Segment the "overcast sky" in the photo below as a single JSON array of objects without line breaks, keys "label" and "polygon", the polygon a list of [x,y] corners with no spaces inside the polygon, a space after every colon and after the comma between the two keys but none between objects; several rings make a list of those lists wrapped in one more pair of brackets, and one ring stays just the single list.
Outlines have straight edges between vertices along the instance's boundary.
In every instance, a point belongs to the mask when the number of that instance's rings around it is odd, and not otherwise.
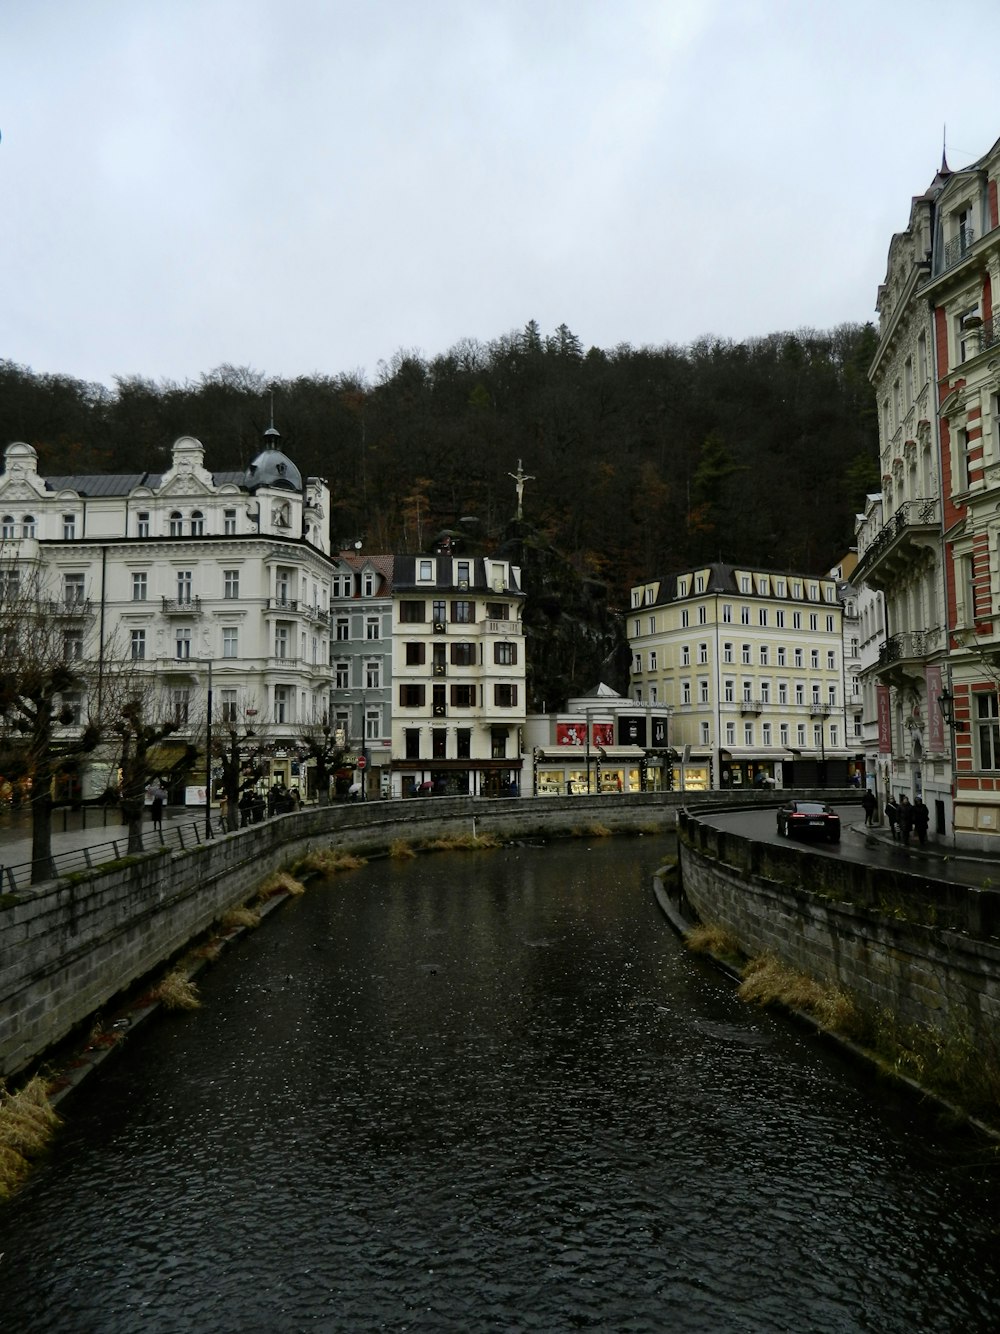
[{"label": "overcast sky", "polygon": [[226,362],[279,376],[363,371],[371,380],[400,347],[433,356],[466,337],[488,340],[537,319],[544,334],[565,321],[586,346],[686,344],[706,332],[733,338],[871,319],[891,233],[907,224],[910,197],[928,186],[939,162],[944,124],[953,169],[981,156],[1000,136],[1000,110],[982,53],[999,49],[1000,3],[968,0],[950,10],[938,0],[253,0],[5,0],[0,12],[0,359],[110,384],[116,375],[185,381]]}]

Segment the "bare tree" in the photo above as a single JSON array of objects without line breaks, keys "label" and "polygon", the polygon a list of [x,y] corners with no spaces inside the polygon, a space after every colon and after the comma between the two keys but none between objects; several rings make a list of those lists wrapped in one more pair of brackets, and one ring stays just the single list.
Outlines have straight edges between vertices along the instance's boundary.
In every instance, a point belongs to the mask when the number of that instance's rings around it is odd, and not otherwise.
[{"label": "bare tree", "polygon": [[[120,796],[123,815],[128,828],[128,852],[133,853],[143,851],[143,823],[146,789],[160,768],[158,750],[159,743],[177,731],[179,726],[174,719],[164,716],[156,695],[153,681],[148,678],[143,681],[136,679],[132,682],[133,689],[123,701],[111,726],[120,743]],[[194,747],[188,746],[187,761],[193,759]]]},{"label": "bare tree", "polygon": [[0,757],[6,776],[18,781],[29,794],[32,829],[32,884],[55,877],[52,853],[52,812],[58,780],[78,774],[81,762],[97,748],[102,736],[103,661],[96,664],[84,652],[88,631],[86,609],[82,604],[57,601],[47,598],[40,574],[5,553],[0,560]]},{"label": "bare tree", "polygon": [[343,731],[335,728],[325,713],[320,722],[303,725],[300,730],[299,741],[300,752],[303,762],[313,761],[318,803],[322,805],[330,804],[330,781],[342,764],[345,753],[345,740]]},{"label": "bare tree", "polygon": [[244,709],[244,721],[238,721],[236,715],[212,723],[212,758],[218,761],[226,800],[226,826],[231,832],[239,827],[241,815],[241,802],[250,797],[259,780],[266,773],[266,765],[262,757],[262,740],[255,710],[252,706]]}]

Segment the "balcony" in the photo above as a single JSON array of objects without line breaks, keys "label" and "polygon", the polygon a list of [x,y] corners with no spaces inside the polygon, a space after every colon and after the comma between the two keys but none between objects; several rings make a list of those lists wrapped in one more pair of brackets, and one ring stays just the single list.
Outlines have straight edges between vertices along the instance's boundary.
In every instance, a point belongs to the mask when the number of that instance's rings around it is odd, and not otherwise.
[{"label": "balcony", "polygon": [[764,707],[763,700],[745,699],[740,702],[739,709],[741,716],[756,716],[760,715]]},{"label": "balcony", "polygon": [[901,632],[889,637],[881,647],[875,673],[881,682],[892,685],[905,685],[922,680],[928,659],[942,652],[945,647],[945,633],[939,626],[927,630]]},{"label": "balcony", "polygon": [[173,599],[165,597],[161,598],[163,615],[182,615],[189,616],[201,614],[201,597],[194,597]]},{"label": "balcony", "polygon": [[484,633],[504,637],[519,636],[523,634],[521,623],[513,620],[504,620],[488,619],[483,623]]},{"label": "balcony", "polygon": [[967,255],[975,240],[975,229],[970,225],[964,225],[955,236],[945,243],[942,259],[942,272],[961,262]]},{"label": "balcony", "polygon": [[936,496],[903,502],[861,554],[854,577],[863,580],[876,589],[883,591],[897,580],[910,574],[914,557],[927,548],[937,549],[940,544],[940,506]]},{"label": "balcony", "polygon": [[66,598],[59,600],[48,600],[42,604],[43,612],[52,618],[69,619],[89,617],[93,615],[92,603],[89,599],[75,598]]},{"label": "balcony", "polygon": [[828,703],[823,703],[819,701],[812,701],[809,706],[809,714],[811,719],[824,719],[828,717],[836,710],[836,706]]},{"label": "balcony", "polygon": [[298,600],[281,595],[273,598],[269,598],[267,604],[267,610],[276,611],[289,613],[297,611],[299,606]]}]

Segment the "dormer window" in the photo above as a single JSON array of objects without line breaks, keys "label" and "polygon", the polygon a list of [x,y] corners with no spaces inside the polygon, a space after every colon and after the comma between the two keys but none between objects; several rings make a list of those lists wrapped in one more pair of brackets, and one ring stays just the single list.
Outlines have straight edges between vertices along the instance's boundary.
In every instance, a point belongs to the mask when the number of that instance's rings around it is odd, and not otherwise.
[{"label": "dormer window", "polygon": [[432,581],[434,578],[434,562],[429,559],[420,559],[418,563],[418,579],[421,581]]}]

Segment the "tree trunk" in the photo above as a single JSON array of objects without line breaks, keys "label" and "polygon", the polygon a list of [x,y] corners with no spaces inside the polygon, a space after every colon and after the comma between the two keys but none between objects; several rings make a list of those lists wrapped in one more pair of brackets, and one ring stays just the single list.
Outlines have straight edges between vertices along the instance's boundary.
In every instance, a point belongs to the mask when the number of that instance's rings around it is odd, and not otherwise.
[{"label": "tree trunk", "polygon": [[32,825],[32,856],[31,881],[33,885],[52,880],[57,876],[52,850],[52,809],[53,805],[50,791],[46,788],[32,793],[31,803]]}]

